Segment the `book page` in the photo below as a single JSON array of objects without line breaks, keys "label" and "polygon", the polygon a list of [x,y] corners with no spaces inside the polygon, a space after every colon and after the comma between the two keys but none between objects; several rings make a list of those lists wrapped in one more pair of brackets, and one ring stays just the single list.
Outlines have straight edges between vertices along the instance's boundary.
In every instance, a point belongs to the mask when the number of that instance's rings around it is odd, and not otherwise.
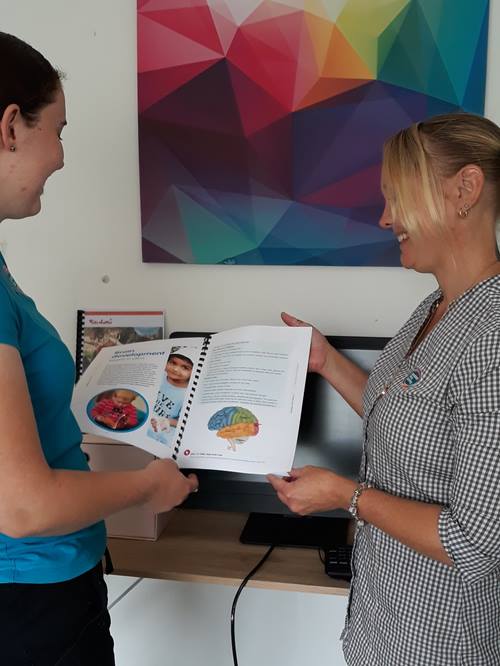
[{"label": "book page", "polygon": [[160,339],[163,339],[164,327],[164,313],[160,311],[93,311],[79,311],[79,321],[77,335],[77,356],[76,361],[78,377],[84,372],[98,353],[102,348]]},{"label": "book page", "polygon": [[258,474],[276,473],[285,474],[291,468],[296,444],[307,368],[311,334],[311,329],[263,326],[252,326],[216,334],[212,337],[206,358],[194,393],[192,405],[187,408],[185,416],[186,425],[179,447],[177,462],[181,467],[209,468]]},{"label": "book page", "polygon": [[158,457],[165,458],[173,456],[179,418],[186,399],[188,386],[200,355],[203,338],[177,338],[102,348],[75,386],[72,408],[82,432],[109,437],[118,441],[138,446]]}]

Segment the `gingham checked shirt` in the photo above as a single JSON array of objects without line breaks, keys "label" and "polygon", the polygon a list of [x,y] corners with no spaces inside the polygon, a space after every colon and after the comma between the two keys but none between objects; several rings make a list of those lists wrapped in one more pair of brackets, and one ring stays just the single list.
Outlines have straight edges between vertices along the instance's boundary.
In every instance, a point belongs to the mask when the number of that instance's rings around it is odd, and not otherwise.
[{"label": "gingham checked shirt", "polygon": [[[369,377],[364,396],[365,443],[360,476],[374,486],[394,495],[442,505],[438,531],[444,548],[455,565],[451,567],[417,553],[370,524],[358,529],[353,556],[353,580],[342,644],[348,666],[500,666],[500,276],[495,276],[476,285],[459,298],[407,359],[405,355],[440,291],[433,292],[420,306],[384,350]],[[381,396],[381,390],[389,383],[388,391]]]}]

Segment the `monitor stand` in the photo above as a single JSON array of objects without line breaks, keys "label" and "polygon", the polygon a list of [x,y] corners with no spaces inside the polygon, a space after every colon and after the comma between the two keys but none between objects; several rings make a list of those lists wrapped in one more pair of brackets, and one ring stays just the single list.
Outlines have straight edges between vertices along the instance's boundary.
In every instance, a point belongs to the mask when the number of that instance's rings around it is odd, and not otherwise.
[{"label": "monitor stand", "polygon": [[281,514],[250,513],[247,521],[240,536],[240,542],[247,544],[324,548],[328,548],[335,545],[342,545],[347,543],[349,519],[345,518],[314,516],[300,516]]}]

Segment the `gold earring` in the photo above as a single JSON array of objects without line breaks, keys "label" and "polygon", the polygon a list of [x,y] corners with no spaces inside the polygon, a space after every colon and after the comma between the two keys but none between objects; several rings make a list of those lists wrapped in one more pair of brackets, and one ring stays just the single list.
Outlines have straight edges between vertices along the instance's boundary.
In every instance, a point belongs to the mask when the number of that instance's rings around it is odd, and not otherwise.
[{"label": "gold earring", "polygon": [[470,209],[470,208],[469,204],[465,203],[462,208],[459,209],[458,214],[461,219],[466,219],[468,216]]}]

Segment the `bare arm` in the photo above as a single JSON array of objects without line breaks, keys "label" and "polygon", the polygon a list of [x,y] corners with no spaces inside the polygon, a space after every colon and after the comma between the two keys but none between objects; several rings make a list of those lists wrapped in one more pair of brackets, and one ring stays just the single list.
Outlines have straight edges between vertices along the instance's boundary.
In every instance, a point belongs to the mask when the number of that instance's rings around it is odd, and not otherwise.
[{"label": "bare arm", "polygon": [[62,534],[77,530],[95,522],[117,511],[136,504],[149,503],[155,512],[167,510],[180,503],[197,485],[196,478],[186,478],[172,461],[156,460],[142,471],[101,473],[50,469],[46,461],[40,443],[21,358],[17,349],[0,343],[0,497],[0,531],[12,537]]},{"label": "bare arm", "polygon": [[363,395],[368,378],[368,374],[353,362],[347,358],[327,343],[329,348],[326,351],[326,359],[323,367],[318,371],[338,392],[355,411],[361,418],[363,415]]},{"label": "bare arm", "polygon": [[[325,338],[316,328],[313,327],[309,364],[309,371],[317,373],[324,377],[340,394],[353,409],[361,416],[363,415],[362,398],[368,377],[367,373],[332,347]],[[289,326],[309,326],[311,325],[286,313],[282,313],[282,320]]]},{"label": "bare arm", "polygon": [[[376,489],[367,489],[362,494],[358,503],[358,512],[361,518],[380,529],[407,546],[429,557],[448,565],[453,564],[442,545],[438,530],[438,522],[442,507],[435,505],[397,497]],[[303,515],[340,508],[347,509],[354,491],[358,484],[351,480],[340,476],[328,470],[312,466],[291,470],[291,482],[271,475],[268,479],[278,493],[278,497],[294,512]]]},{"label": "bare arm", "polygon": [[435,504],[431,504],[394,496],[376,489],[368,489],[362,493],[358,503],[359,514],[363,519],[377,527],[402,543],[426,556],[450,566],[454,565],[441,543],[438,528],[439,517],[443,507]]}]

